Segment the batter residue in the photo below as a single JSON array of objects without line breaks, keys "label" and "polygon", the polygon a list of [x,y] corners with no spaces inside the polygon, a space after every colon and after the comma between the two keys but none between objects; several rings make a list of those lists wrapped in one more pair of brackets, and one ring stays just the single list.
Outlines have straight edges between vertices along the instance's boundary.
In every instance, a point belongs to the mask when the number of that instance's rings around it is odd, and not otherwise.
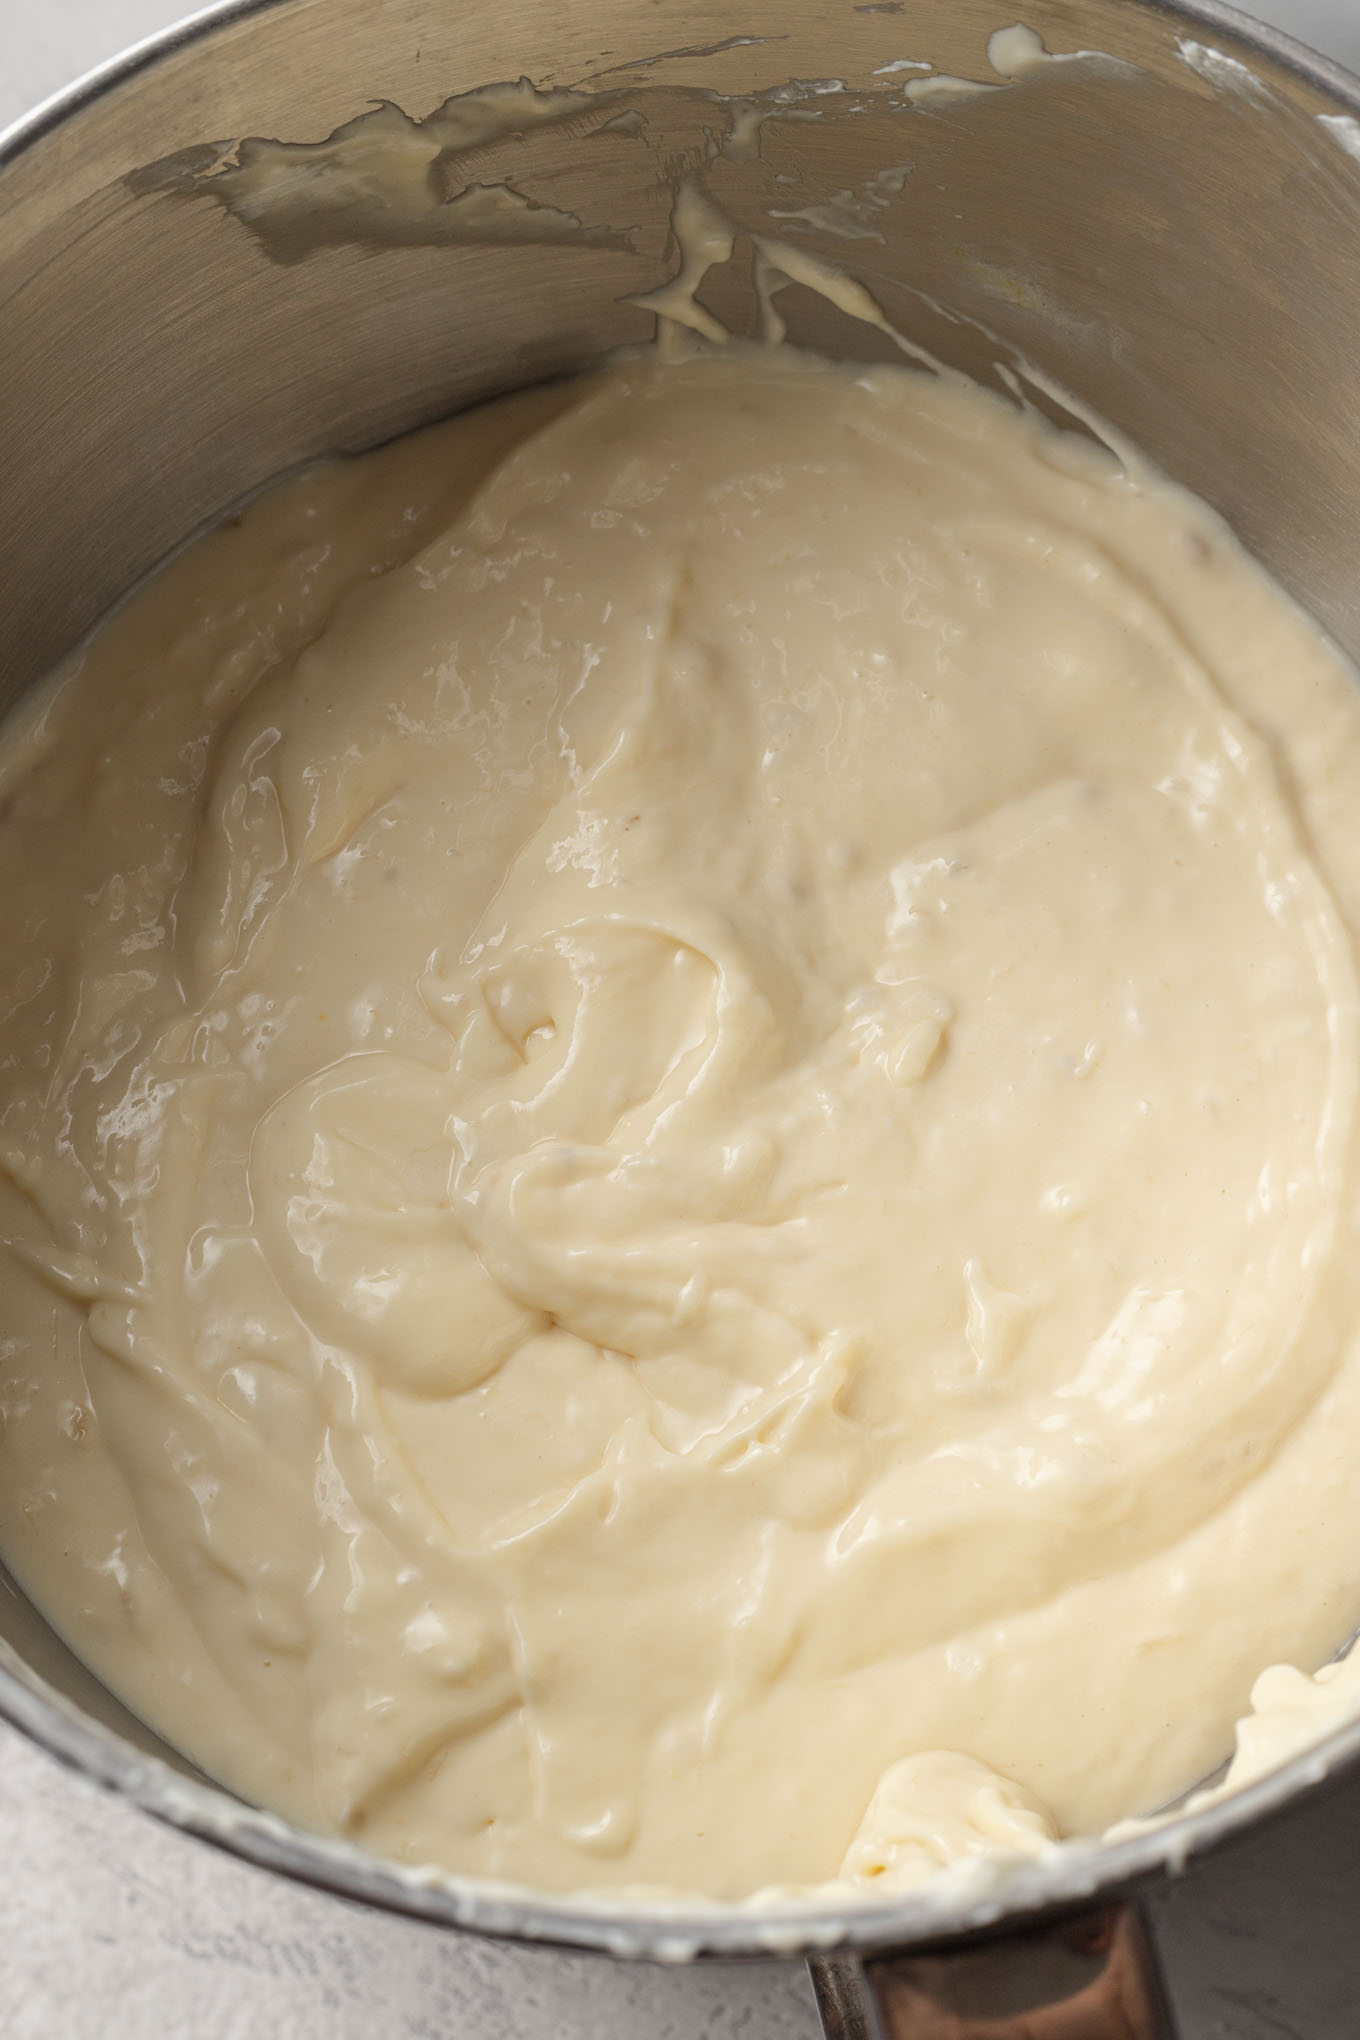
[{"label": "batter residue", "polygon": [[0,768],[0,1530],[7,1559],[79,1652],[148,1720],[241,1792],[396,1856],[563,1888],[628,1882],[739,1897],[770,1883],[906,1883],[979,1848],[1029,1848],[1151,1808],[1213,1767],[1263,1665],[1328,1658],[1360,1609],[1356,926],[1360,926],[1360,700],[1350,674],[1200,505],[956,380],[736,347],[672,365],[648,359],[497,407],[278,489],[167,568],[11,730]]}]

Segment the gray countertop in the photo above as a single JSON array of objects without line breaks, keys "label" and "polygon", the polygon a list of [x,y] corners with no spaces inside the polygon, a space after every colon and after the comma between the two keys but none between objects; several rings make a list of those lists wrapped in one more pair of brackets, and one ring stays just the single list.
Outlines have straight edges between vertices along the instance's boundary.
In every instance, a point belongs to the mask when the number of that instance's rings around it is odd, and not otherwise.
[{"label": "gray countertop", "polygon": [[[812,2040],[818,2027],[800,1967],[761,1964],[666,1972],[472,1942],[299,1890],[162,1829],[64,1774],[48,1759],[0,1727],[0,2040],[298,2040]],[[1360,2028],[1360,1775],[1233,1848],[1156,1898],[1152,1910],[1186,2040],[1358,2040]],[[89,67],[186,11],[176,0],[0,0],[0,126]],[[1360,0],[1260,0],[1256,11],[1360,70]]]}]

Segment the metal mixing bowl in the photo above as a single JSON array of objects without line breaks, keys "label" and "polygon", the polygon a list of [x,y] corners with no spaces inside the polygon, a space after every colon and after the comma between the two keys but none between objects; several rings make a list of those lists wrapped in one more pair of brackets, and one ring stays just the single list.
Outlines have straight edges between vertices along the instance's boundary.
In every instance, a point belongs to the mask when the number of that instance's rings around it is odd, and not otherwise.
[{"label": "metal mixing bowl", "polygon": [[[1360,87],[1344,74],[1226,8],[1120,0],[1028,0],[1024,16],[1053,52],[1096,51],[990,91],[910,104],[902,88],[923,66],[999,86],[986,45],[1010,17],[994,0],[748,0],[695,0],[659,25],[653,0],[599,0],[573,10],[530,0],[246,0],[146,44],[0,139],[0,707],[39,677],[164,554],[273,476],[317,455],[362,448],[492,394],[582,365],[652,329],[633,299],[670,273],[669,211],[678,179],[696,172],[746,235],[783,236],[857,276],[912,339],[992,383],[1033,361],[1221,511],[1260,559],[1353,656],[1360,654],[1360,348]],[[1050,1860],[1002,1871],[980,1896],[941,1890],[851,1909],[610,1908],[409,1873],[245,1807],[197,1775],[101,1689],[9,1581],[0,1576],[0,1713],[70,1764],[172,1823],[292,1877],[463,1929],[667,1960],[708,1953],[809,1955],[829,2033],[1021,2034],[1132,2040],[1167,2030],[1130,1892],[1324,1781],[1360,1749],[1358,1723],[1230,1801],[1132,1840],[1075,1844]],[[405,209],[366,189],[333,134],[378,103],[395,147],[424,161]],[[782,297],[794,339],[838,354],[874,353],[883,337],[796,288]],[[479,124],[451,98],[522,75],[569,96],[547,106],[525,93]],[[736,326],[752,316],[748,239],[707,300]],[[504,201],[494,232],[460,196],[503,185],[555,218]],[[261,194],[260,163],[284,164],[289,196]],[[861,210],[862,237],[835,230],[843,194]]]}]

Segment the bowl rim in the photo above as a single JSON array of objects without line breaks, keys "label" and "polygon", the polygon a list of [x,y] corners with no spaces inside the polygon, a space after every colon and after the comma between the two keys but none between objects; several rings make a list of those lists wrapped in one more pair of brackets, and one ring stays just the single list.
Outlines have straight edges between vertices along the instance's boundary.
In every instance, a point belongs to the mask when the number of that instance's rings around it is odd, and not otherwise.
[{"label": "bowl rim", "polygon": [[[85,1714],[0,1644],[0,1718],[72,1772],[168,1825],[249,1863],[337,1897],[482,1936],[673,1964],[700,1957],[766,1959],[937,1946],[1016,1929],[1141,1889],[1316,1792],[1360,1755],[1360,1717],[1344,1724],[1267,1775],[1218,1802],[1131,1835],[1074,1838],[1041,1858],[945,1873],[920,1891],[894,1898],[728,1903],[711,1900],[643,1900],[626,1892],[554,1895],[431,1868],[409,1868],[247,1804],[213,1782],[183,1773]],[[238,22],[296,4],[298,0],[213,0],[208,4],[101,63],[0,130],[0,174],[52,131],[164,60]],[[1221,32],[1312,85],[1360,122],[1360,79],[1291,36],[1221,0],[1134,0],[1144,11],[1186,28]]]}]

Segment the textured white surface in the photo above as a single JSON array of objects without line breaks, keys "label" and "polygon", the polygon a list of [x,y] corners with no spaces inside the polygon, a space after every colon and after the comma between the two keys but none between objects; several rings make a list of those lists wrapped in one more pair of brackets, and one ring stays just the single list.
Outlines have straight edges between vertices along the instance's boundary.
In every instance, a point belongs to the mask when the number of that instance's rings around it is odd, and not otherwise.
[{"label": "textured white surface", "polygon": [[[74,1781],[14,1735],[0,1728],[0,2040],[368,2040],[812,2040],[818,2028],[803,1970],[766,1965],[665,1972],[471,1942],[295,1889],[170,1833]],[[1360,1958],[1353,1925],[1360,1900],[1360,1774],[1320,1800],[1258,1834],[1155,1900],[1154,1914],[1186,2040],[1353,2040],[1360,2031]],[[0,0],[0,125],[96,63],[185,12],[175,0]],[[1360,0],[1260,0],[1258,11],[1360,70]]]}]

